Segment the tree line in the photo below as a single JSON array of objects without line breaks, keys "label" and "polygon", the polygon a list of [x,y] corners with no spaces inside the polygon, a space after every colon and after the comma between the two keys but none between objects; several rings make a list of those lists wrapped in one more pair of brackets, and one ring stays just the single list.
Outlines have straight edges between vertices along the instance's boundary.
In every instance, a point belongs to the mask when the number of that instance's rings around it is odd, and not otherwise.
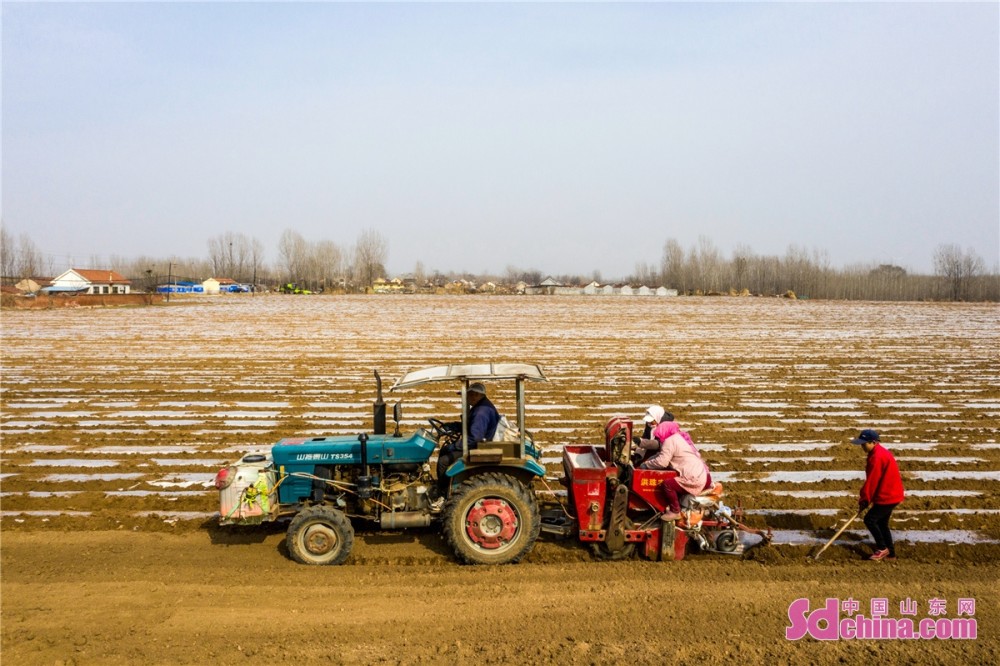
[{"label": "tree line", "polygon": [[[673,238],[665,241],[659,263],[640,262],[621,282],[634,285],[663,286],[687,295],[739,294],[746,295],[789,295],[818,299],[1000,301],[1000,269],[995,265],[990,271],[976,251],[951,244],[939,245],[933,255],[934,274],[915,274],[893,264],[860,264],[839,268],[833,267],[826,252],[790,246],[782,256],[757,255],[748,246],[739,246],[726,258],[708,237],[700,237],[694,247],[686,248]],[[329,240],[308,241],[296,230],[286,229],[279,238],[276,263],[267,263],[264,243],[239,232],[226,232],[207,240],[207,255],[202,258],[111,257],[103,261],[94,256],[87,268],[109,268],[131,279],[136,288],[151,290],[169,279],[201,281],[208,277],[227,277],[241,283],[276,289],[289,283],[310,291],[358,292],[372,286],[379,277],[387,277],[388,240],[376,230],[364,229],[352,245],[345,246]],[[56,266],[52,257],[41,252],[28,235],[14,237],[0,227],[0,274],[8,285],[25,277],[54,276],[70,266]],[[501,275],[430,271],[419,261],[410,276],[417,283],[441,286],[451,281],[539,284],[547,275],[536,268],[522,269],[510,264]],[[604,283],[599,271],[586,274],[563,274],[551,276],[562,284]]]},{"label": "tree line", "polygon": [[279,239],[277,263],[270,264],[265,260],[266,248],[259,239],[237,232],[226,232],[207,240],[207,257],[195,258],[138,256],[128,257],[112,256],[106,259],[94,257],[75,266],[58,265],[54,257],[41,252],[27,233],[15,238],[4,228],[0,228],[0,271],[4,284],[13,284],[26,277],[54,277],[69,268],[107,268],[129,278],[135,287],[151,291],[159,284],[181,281],[201,282],[209,277],[228,278],[240,283],[269,288],[279,288],[287,284],[314,291],[362,291],[373,284],[377,278],[385,276],[389,245],[387,239],[376,230],[367,229],[361,232],[353,245],[343,246],[330,240],[308,241],[296,230],[286,229]]},{"label": "tree line", "polygon": [[386,274],[385,266],[388,255],[388,242],[383,235],[372,229],[362,231],[353,246],[346,247],[327,239],[309,241],[295,230],[286,229],[280,237],[277,249],[278,259],[276,265],[268,266],[264,261],[264,246],[257,238],[248,238],[245,234],[231,232],[209,239],[208,244],[212,276],[229,277],[239,282],[254,284],[292,284],[311,291],[348,290],[364,289]]},{"label": "tree line", "polygon": [[988,273],[984,260],[973,250],[949,244],[939,245],[933,253],[934,275],[912,274],[904,268],[893,264],[858,264],[841,268],[833,267],[826,251],[807,249],[791,245],[783,256],[757,255],[748,246],[738,246],[729,258],[725,258],[708,237],[700,237],[696,246],[686,249],[675,239],[666,240],[659,264],[639,263],[629,281],[672,288],[683,294],[736,294],[777,295],[793,293],[798,297],[857,300],[923,300],[1000,301],[1000,277],[996,266]]}]

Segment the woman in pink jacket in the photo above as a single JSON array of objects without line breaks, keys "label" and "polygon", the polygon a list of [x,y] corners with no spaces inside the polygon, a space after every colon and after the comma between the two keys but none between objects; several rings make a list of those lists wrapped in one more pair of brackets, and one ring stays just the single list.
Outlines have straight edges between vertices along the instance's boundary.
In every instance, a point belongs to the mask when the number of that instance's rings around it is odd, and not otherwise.
[{"label": "woman in pink jacket", "polygon": [[[656,404],[648,409],[644,420],[652,425],[651,439],[639,438],[637,444],[648,455],[639,466],[643,469],[671,469],[677,472],[677,476],[664,481],[663,485],[670,513],[663,515],[668,521],[680,517],[679,493],[698,494],[713,485],[707,464],[703,461],[688,433],[680,429],[677,423],[672,420],[664,420],[665,410]],[[655,451],[650,456],[649,451]]]}]

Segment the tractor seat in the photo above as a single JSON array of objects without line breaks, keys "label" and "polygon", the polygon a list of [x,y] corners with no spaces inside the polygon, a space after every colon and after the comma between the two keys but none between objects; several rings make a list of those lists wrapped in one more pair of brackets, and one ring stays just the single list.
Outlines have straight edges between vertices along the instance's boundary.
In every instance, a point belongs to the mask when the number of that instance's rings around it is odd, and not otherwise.
[{"label": "tractor seat", "polygon": [[502,448],[487,448],[483,449],[477,448],[469,451],[469,462],[474,464],[499,463],[503,460],[504,452]]},{"label": "tractor seat", "polygon": [[705,490],[698,494],[698,497],[705,497],[717,501],[723,496],[723,485],[719,482],[715,482],[712,487]]},{"label": "tractor seat", "polygon": [[723,494],[722,483],[715,483],[712,488],[707,489],[696,495],[685,494],[681,501],[682,506],[686,506],[691,508],[700,507],[708,507],[718,502],[721,498]]}]

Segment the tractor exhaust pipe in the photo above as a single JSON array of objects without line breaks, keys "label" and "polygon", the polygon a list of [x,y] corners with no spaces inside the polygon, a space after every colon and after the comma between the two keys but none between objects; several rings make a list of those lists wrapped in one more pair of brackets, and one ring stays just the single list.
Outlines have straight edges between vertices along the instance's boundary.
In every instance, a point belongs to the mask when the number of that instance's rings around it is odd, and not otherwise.
[{"label": "tractor exhaust pipe", "polygon": [[373,406],[373,433],[377,435],[382,435],[386,434],[386,406],[383,399],[382,388],[382,381],[377,370],[375,370],[374,374],[377,386],[377,396]]},{"label": "tractor exhaust pipe", "polygon": [[360,453],[362,474],[356,478],[357,495],[361,500],[366,500],[371,498],[373,491],[373,480],[371,476],[368,461],[368,453],[367,449],[368,435],[362,432],[358,437],[360,445]]},{"label": "tractor exhaust pipe", "polygon": [[368,438],[367,434],[361,433],[358,437],[360,444],[360,449],[361,465],[365,476],[367,476],[369,472],[367,444]]}]

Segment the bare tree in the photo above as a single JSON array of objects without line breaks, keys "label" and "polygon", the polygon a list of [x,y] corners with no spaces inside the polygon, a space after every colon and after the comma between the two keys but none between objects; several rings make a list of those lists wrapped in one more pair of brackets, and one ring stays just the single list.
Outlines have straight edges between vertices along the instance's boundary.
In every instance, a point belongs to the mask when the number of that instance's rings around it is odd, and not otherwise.
[{"label": "bare tree", "polygon": [[507,265],[504,274],[504,281],[513,285],[522,280],[525,284],[532,285],[538,285],[543,279],[543,273],[537,269],[530,269],[524,270],[512,265]]},{"label": "bare tree", "polygon": [[634,274],[630,277],[629,282],[647,286],[654,285],[657,281],[656,272],[653,266],[646,262],[636,262]]},{"label": "bare tree", "polygon": [[315,276],[319,284],[314,286],[318,286],[325,290],[341,286],[344,278],[343,253],[339,246],[331,240],[318,241],[313,247],[311,255],[312,259],[311,271]]},{"label": "bare tree", "polygon": [[781,290],[781,286],[784,282],[781,277],[781,261],[778,257],[772,256],[757,256],[752,264],[751,273],[752,276],[751,281],[755,285],[752,289],[755,293],[764,294],[776,294]]},{"label": "bare tree", "polygon": [[212,277],[220,277],[227,276],[229,271],[229,266],[227,260],[226,244],[225,234],[208,239],[208,248],[209,258],[212,264]]},{"label": "bare tree", "polygon": [[14,281],[15,275],[15,251],[13,239],[10,233],[4,227],[0,226],[0,277]]},{"label": "bare tree", "polygon": [[212,274],[217,277],[227,277],[238,280],[247,281],[255,271],[257,264],[263,252],[262,246],[257,239],[253,239],[241,233],[227,232],[208,240],[209,256],[212,266]]},{"label": "bare tree", "polygon": [[811,281],[812,266],[807,248],[791,244],[787,248],[783,263],[781,272],[786,281],[786,291],[790,290],[799,295],[805,294],[812,296]]},{"label": "bare tree", "polygon": [[832,271],[831,266],[831,261],[827,250],[817,248],[813,250],[812,264],[813,278],[812,289],[816,291],[818,296],[822,295],[827,293],[829,283]]},{"label": "bare tree", "polygon": [[28,234],[22,234],[15,240],[4,228],[0,237],[0,246],[2,246],[2,257],[0,261],[2,265],[2,277],[18,279],[41,276],[52,272],[52,261],[47,261]]},{"label": "bare tree", "polygon": [[305,272],[309,250],[307,242],[298,232],[287,228],[280,237],[278,249],[281,265],[289,282],[296,282],[306,278]]},{"label": "bare tree", "polygon": [[677,240],[671,238],[665,243],[661,263],[661,284],[668,287],[675,288],[682,292],[686,291],[688,287],[685,277],[685,253],[683,248]]},{"label": "bare tree", "polygon": [[883,300],[898,300],[907,278],[907,271],[902,267],[890,264],[882,264],[870,271],[868,276],[872,279],[870,286],[876,298]]},{"label": "bare tree", "polygon": [[374,229],[366,229],[359,236],[355,248],[355,267],[356,273],[363,286],[367,287],[372,285],[377,277],[381,276],[384,272],[388,254],[388,242],[384,236]]},{"label": "bare tree", "polygon": [[265,250],[263,243],[258,238],[253,238],[250,243],[249,256],[251,275],[248,276],[253,286],[256,291],[257,283],[263,271]]},{"label": "bare tree", "polygon": [[750,247],[746,245],[738,245],[733,252],[733,257],[731,261],[731,286],[738,291],[749,289],[749,281],[750,265],[753,257],[753,253]]},{"label": "bare tree", "polygon": [[721,281],[722,271],[722,260],[720,252],[708,236],[700,235],[698,241],[698,248],[695,260],[699,268],[701,287],[706,293],[719,291],[722,287]]},{"label": "bare tree", "polygon": [[936,274],[944,280],[947,291],[951,300],[959,301],[967,298],[972,284],[984,272],[984,261],[972,250],[963,251],[957,245],[951,244],[939,245],[934,254],[933,260]]}]

